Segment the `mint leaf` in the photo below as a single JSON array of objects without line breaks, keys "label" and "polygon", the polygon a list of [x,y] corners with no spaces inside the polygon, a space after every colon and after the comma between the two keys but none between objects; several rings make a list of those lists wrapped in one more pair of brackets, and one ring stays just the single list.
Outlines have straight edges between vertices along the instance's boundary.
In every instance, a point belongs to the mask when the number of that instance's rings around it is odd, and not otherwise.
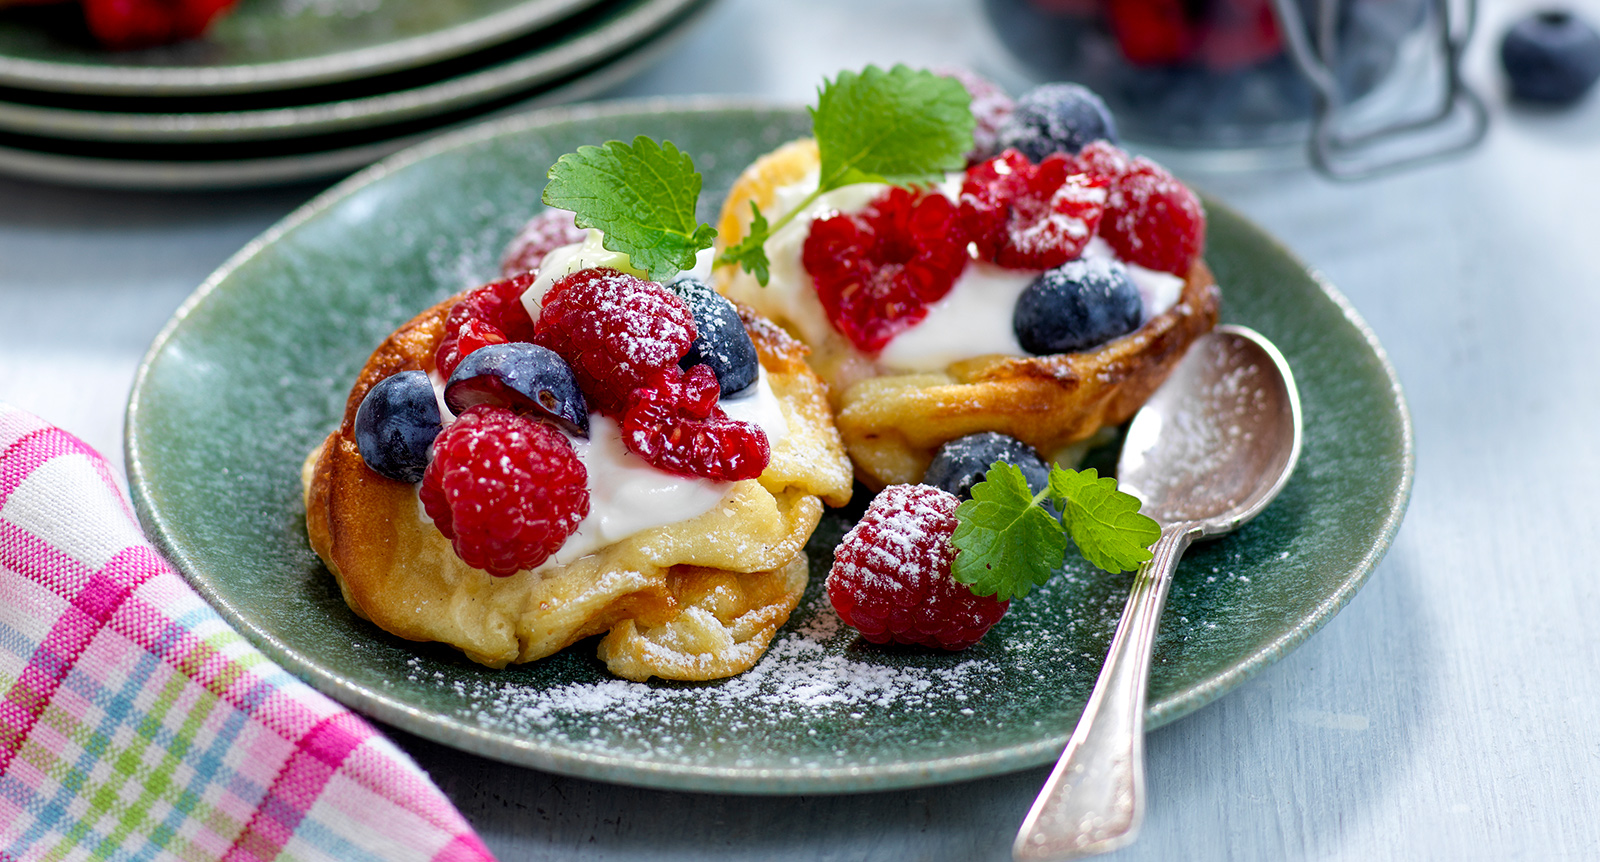
[{"label": "mint leaf", "polygon": [[719,261],[729,263],[736,263],[753,275],[762,286],[766,285],[770,277],[770,264],[764,250],[764,241],[770,235],[767,220],[756,205],[752,202],[753,219],[747,235],[735,247],[725,249]]},{"label": "mint leaf", "polygon": [[975,123],[970,107],[971,95],[956,79],[897,65],[887,72],[870,65],[859,74],[846,71],[820,89],[818,106],[812,110],[813,132],[819,147],[821,187],[824,191],[859,182],[882,182],[906,185],[938,181],[945,172],[963,169],[967,152],[972,149]]},{"label": "mint leaf", "polygon": [[1056,467],[1051,470],[1049,494],[1063,513],[1063,519],[1081,553],[1093,565],[1112,573],[1135,570],[1152,556],[1148,548],[1160,535],[1160,526],[1152,519],[1139,513],[1139,501],[1135,497],[1118,490],[1116,480],[1110,477],[1100,478],[1092,468],[1080,472]]},{"label": "mint leaf", "polygon": [[819,147],[820,173],[818,188],[769,226],[760,218],[736,247],[724,251],[717,263],[741,265],[763,285],[768,282],[768,262],[762,247],[768,238],[827,191],[861,182],[882,182],[902,186],[934,182],[965,166],[965,154],[972,149],[975,120],[970,109],[971,95],[956,79],[898,65],[887,71],[870,65],[860,73],[844,72],[820,89],[817,108],[811,109],[814,136]]},{"label": "mint leaf", "polygon": [[[951,540],[958,552],[952,566],[952,576],[981,596],[993,595],[1002,600],[1024,596],[1033,587],[1045,584],[1063,562],[1069,533],[1084,557],[1095,566],[1112,573],[1132,570],[1151,558],[1148,547],[1161,536],[1158,523],[1139,513],[1138,499],[1118,489],[1114,478],[1101,478],[1093,468],[1079,472],[1052,465],[1048,487],[1037,495],[1031,491],[1019,467],[997,460],[972,489],[972,498],[956,507],[957,527]],[[1062,512],[1059,519],[1041,504],[1049,497]]]},{"label": "mint leaf", "polygon": [[635,267],[648,271],[652,279],[660,281],[694,266],[697,252],[712,245],[717,231],[696,219],[696,207],[702,181],[689,156],[670,142],[659,143],[641,134],[630,144],[612,140],[601,146],[582,146],[574,153],[563,155],[550,169],[542,199],[545,204],[574,212],[578,226],[602,230],[606,249],[627,254]]},{"label": "mint leaf", "polygon": [[1067,542],[1060,523],[1040,505],[1043,495],[1034,496],[1019,468],[1006,462],[995,462],[982,481],[973,486],[971,499],[960,504],[955,512],[959,523],[951,541],[958,550],[951,572],[956,581],[968,584],[976,595],[993,595],[1002,600],[1023,596],[1034,586],[1046,583],[1063,560]]}]

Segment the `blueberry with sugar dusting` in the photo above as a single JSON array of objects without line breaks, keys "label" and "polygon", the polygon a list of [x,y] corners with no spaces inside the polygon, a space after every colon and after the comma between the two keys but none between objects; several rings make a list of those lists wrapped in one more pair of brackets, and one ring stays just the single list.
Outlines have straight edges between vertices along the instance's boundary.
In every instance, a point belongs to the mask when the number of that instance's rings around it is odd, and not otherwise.
[{"label": "blueberry with sugar dusting", "polygon": [[942,445],[925,471],[921,482],[949,492],[962,499],[970,499],[972,486],[984,480],[985,474],[996,462],[1003,461],[1018,467],[1035,495],[1048,486],[1050,468],[1033,447],[1013,437],[997,432],[980,432],[949,441]]},{"label": "blueberry with sugar dusting", "polygon": [[368,467],[387,478],[410,483],[420,482],[427,465],[430,446],[442,429],[443,423],[433,386],[426,372],[411,370],[395,374],[377,383],[367,392],[357,410],[354,425],[355,438],[359,452]]},{"label": "blueberry with sugar dusting", "polygon": [[1546,10],[1521,18],[1507,32],[1501,44],[1500,58],[1509,80],[1513,97],[1521,101],[1554,106],[1570,105],[1582,98],[1600,77],[1600,34],[1583,19],[1566,10]]},{"label": "blueberry with sugar dusting", "polygon": [[1118,139],[1115,124],[1110,111],[1098,95],[1083,86],[1069,83],[1039,85],[1019,98],[1009,116],[1001,122],[998,132],[998,145],[1001,149],[1014,148],[1037,164],[1054,151],[1074,155],[1085,145],[1095,140],[1105,140],[1115,144]]},{"label": "blueberry with sugar dusting", "polygon": [[1021,293],[1014,310],[1013,327],[1021,346],[1031,354],[1041,355],[1082,351],[1133,331],[1141,323],[1142,307],[1140,295],[1125,266],[1118,261],[1097,257],[1077,259],[1043,273]]},{"label": "blueberry with sugar dusting", "polygon": [[445,404],[458,415],[475,404],[506,407],[518,412],[531,412],[572,434],[587,438],[589,431],[588,406],[571,370],[559,355],[544,347],[526,342],[512,342],[485,346],[467,355],[459,364],[444,387]]},{"label": "blueberry with sugar dusting", "polygon": [[685,277],[666,286],[686,302],[692,314],[697,335],[679,364],[685,370],[697,364],[707,364],[716,375],[723,397],[735,397],[756,382],[759,371],[759,362],[755,346],[732,303],[713,289],[697,279]]}]

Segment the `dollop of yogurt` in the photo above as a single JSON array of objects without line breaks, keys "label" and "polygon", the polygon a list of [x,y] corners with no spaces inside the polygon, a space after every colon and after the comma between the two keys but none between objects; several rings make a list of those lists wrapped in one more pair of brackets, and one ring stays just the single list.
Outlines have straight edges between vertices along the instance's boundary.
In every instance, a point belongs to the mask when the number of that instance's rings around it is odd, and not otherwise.
[{"label": "dollop of yogurt", "polygon": [[[650,278],[648,273],[635,267],[627,254],[606,249],[603,244],[603,233],[590,228],[584,241],[554,249],[545,256],[541,263],[535,280],[521,296],[521,302],[532,320],[538,322],[544,296],[555,282],[566,276],[584,269],[605,267],[646,279]],[[715,255],[713,249],[707,248],[697,253],[695,266],[680,273],[668,280],[669,284],[683,279],[692,278],[709,283]]]},{"label": "dollop of yogurt", "polygon": [[[542,568],[566,564],[644,530],[691,519],[715,508],[734,483],[671,474],[652,466],[628,449],[616,421],[597,413],[590,414],[590,438],[572,438],[573,447],[587,470],[591,510],[574,533]],[[732,418],[757,424],[767,435],[769,443],[775,446],[789,433],[787,420],[762,368],[757,383],[737,398],[723,399],[718,404]]]}]

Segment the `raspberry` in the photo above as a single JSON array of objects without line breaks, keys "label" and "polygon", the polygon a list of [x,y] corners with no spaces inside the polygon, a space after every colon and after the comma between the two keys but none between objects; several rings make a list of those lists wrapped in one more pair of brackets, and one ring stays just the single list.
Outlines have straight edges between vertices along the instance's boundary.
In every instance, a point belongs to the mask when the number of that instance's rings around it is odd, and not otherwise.
[{"label": "raspberry", "polygon": [[489,344],[533,340],[535,328],[519,298],[535,278],[533,272],[490,283],[471,291],[452,307],[446,319],[445,333],[435,351],[435,365],[441,376],[448,379],[462,358],[479,348]]},{"label": "raspberry", "polygon": [[517,236],[508,244],[501,262],[501,275],[507,277],[537,270],[546,254],[559,247],[581,242],[587,237],[587,231],[576,226],[574,213],[568,210],[548,209],[531,219]]},{"label": "raspberry", "polygon": [[433,456],[425,471],[419,493],[425,510],[465,563],[498,576],[508,576],[520,570],[535,568],[547,560],[577,528],[590,509],[586,470],[564,435],[554,428],[499,407],[479,405],[468,408],[435,439]]},{"label": "raspberry", "polygon": [[939,193],[916,194],[894,186],[854,214],[836,214],[814,221],[804,245],[801,260],[815,282],[819,299],[833,326],[863,352],[875,355],[898,333],[925,318],[928,306],[947,294],[967,263],[967,240],[956,206]]},{"label": "raspberry", "polygon": [[1078,172],[1074,161],[1062,154],[1054,152],[1036,166],[1017,150],[1009,150],[970,169],[962,189],[960,207],[963,225],[976,246],[979,258],[1011,269],[1052,269],[1080,256],[1099,225],[1106,196],[1104,180]]},{"label": "raspberry", "polygon": [[148,47],[194,38],[202,34],[213,19],[234,5],[235,0],[84,0],[83,4],[86,21],[91,32],[100,43],[111,49],[122,50]]},{"label": "raspberry", "polygon": [[718,406],[720,386],[710,365],[693,365],[686,373],[674,366],[656,372],[649,385],[635,389],[622,422],[623,437],[628,448],[652,466],[670,473],[727,482],[759,477],[770,461],[770,443],[761,427],[729,418]]},{"label": "raspberry", "polygon": [[1123,55],[1133,65],[1164,65],[1181,63],[1190,59],[1195,52],[1198,34],[1186,11],[1184,0],[1108,0],[1106,8],[1107,23]]},{"label": "raspberry", "polygon": [[553,284],[544,298],[535,341],[560,355],[569,364],[590,408],[619,419],[626,410],[632,390],[648,385],[655,373],[675,365],[687,353],[696,336],[692,313],[684,300],[662,286],[607,268],[592,268],[568,275]]},{"label": "raspberry", "polygon": [[1144,157],[1129,158],[1117,148],[1104,142],[1096,142],[1085,147],[1076,162],[1092,175],[1109,180],[1109,193],[1099,231],[1123,261],[1185,277],[1204,245],[1205,217],[1201,203],[1191,190],[1160,166]]},{"label": "raspberry", "polygon": [[846,535],[838,547],[826,584],[829,599],[839,616],[872,643],[900,643],[959,650],[975,644],[1006,613],[1010,602],[978,596],[951,576],[951,566],[957,552],[949,540],[957,525],[954,513],[959,501],[955,494],[925,485],[890,485],[876,496],[859,522]]}]

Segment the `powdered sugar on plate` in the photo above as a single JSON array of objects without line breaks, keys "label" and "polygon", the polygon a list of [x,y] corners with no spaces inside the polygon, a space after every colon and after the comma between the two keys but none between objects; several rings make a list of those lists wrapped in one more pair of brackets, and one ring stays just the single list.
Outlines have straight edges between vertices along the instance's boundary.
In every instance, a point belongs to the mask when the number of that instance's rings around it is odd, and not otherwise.
[{"label": "powdered sugar on plate", "polygon": [[[549,687],[456,680],[453,684],[464,698],[484,704],[474,719],[484,725],[581,748],[613,752],[620,746],[672,758],[692,757],[697,749],[708,746],[726,754],[727,746],[759,748],[774,741],[760,726],[788,727],[785,737],[806,726],[800,737],[816,741],[795,757],[793,765],[818,765],[849,757],[849,752],[820,737],[834,738],[837,725],[870,724],[869,715],[929,711],[981,697],[998,668],[986,657],[943,659],[919,666],[885,659],[883,651],[860,643],[829,607],[815,608],[802,625],[778,636],[758,665],[742,675],[707,684],[637,683],[619,679],[574,682]],[[423,659],[411,663],[419,675],[425,673]]]}]

